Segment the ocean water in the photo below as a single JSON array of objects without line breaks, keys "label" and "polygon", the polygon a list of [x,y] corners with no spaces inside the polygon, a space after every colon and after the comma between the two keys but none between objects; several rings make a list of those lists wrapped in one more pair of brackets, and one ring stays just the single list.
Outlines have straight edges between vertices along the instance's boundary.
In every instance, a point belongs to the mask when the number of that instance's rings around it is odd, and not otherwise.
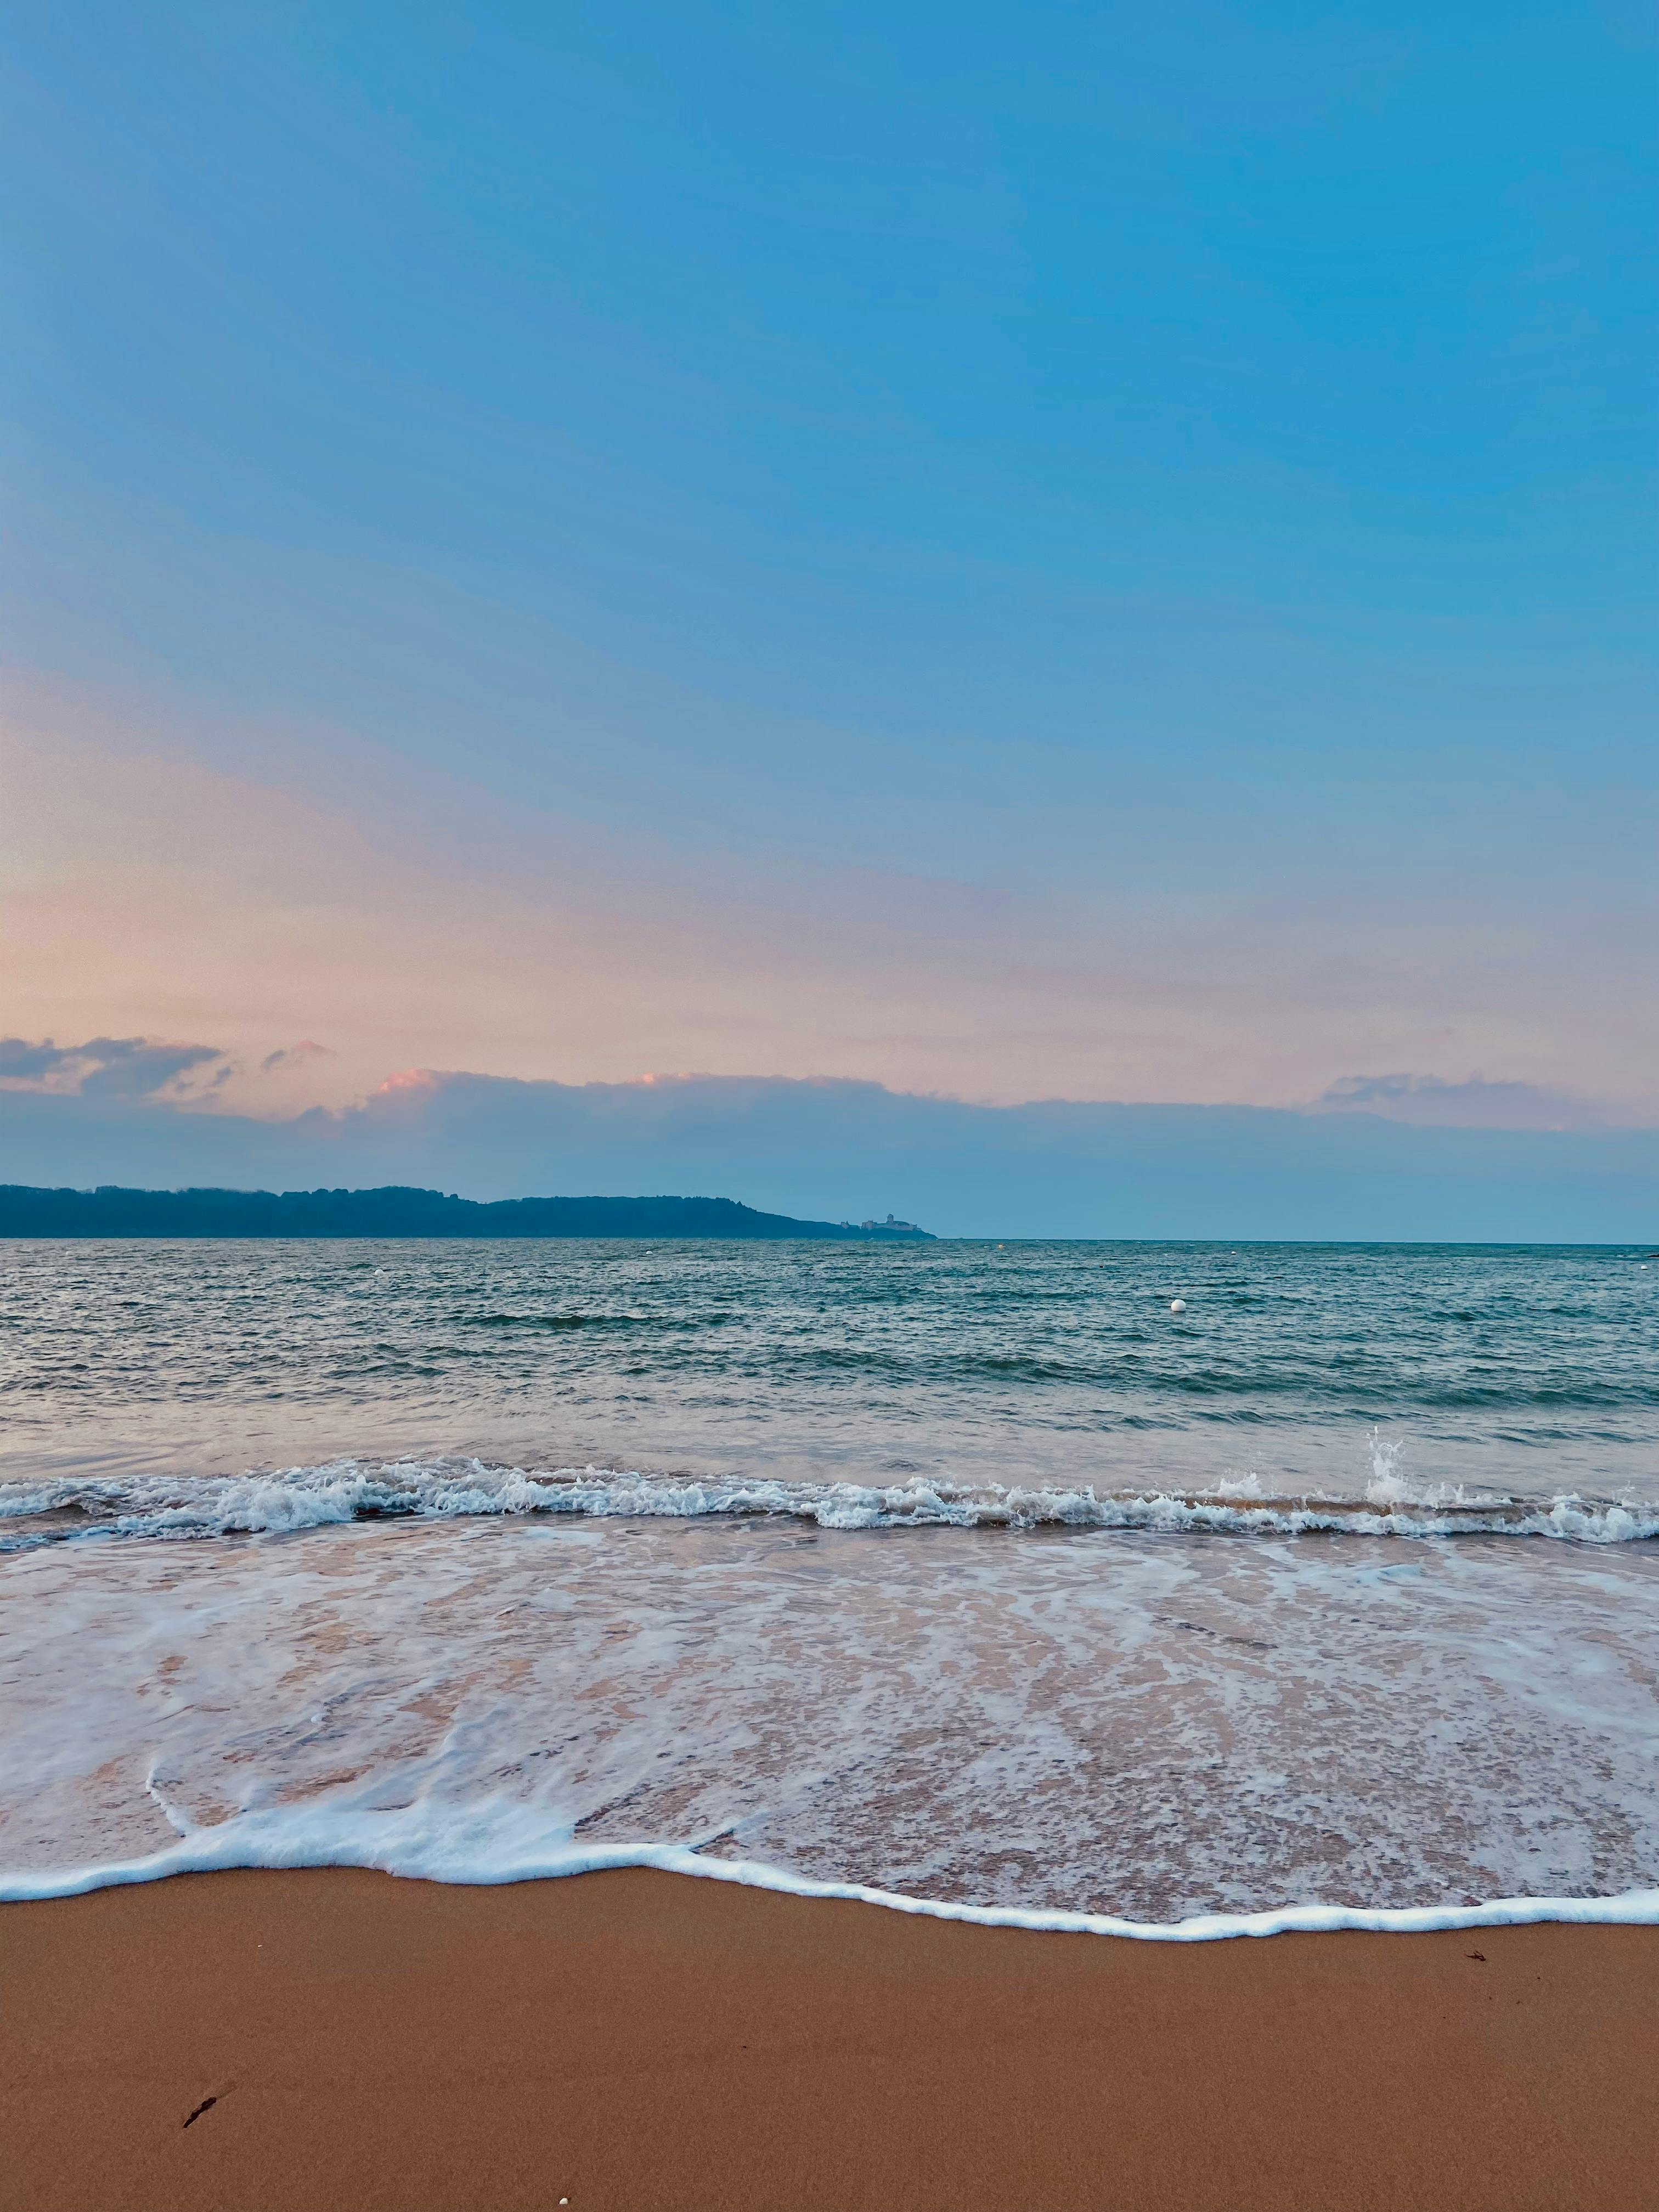
[{"label": "ocean water", "polygon": [[1636,1249],[979,1243],[755,1245],[560,1242],[6,1243],[0,1254],[0,1895],[45,1893],[195,1864],[362,1863],[472,1881],[622,1862],[880,1895],[915,1907],[1194,1935],[1356,1919],[1411,1925],[1528,1913],[1659,1918],[1659,1259]]}]

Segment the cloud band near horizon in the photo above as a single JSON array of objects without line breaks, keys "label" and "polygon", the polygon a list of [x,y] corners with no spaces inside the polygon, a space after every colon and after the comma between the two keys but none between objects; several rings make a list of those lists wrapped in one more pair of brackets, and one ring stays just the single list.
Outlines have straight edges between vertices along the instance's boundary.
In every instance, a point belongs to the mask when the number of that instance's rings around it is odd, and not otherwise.
[{"label": "cloud band near horizon", "polygon": [[100,1083],[94,1068],[76,1091],[49,1088],[57,1067],[37,1068],[9,1041],[0,1044],[0,1066],[35,1068],[0,1080],[0,1134],[8,1182],[76,1185],[300,1187],[416,1183],[481,1198],[526,1195],[719,1195],[807,1218],[859,1218],[892,1212],[946,1235],[1311,1238],[1503,1242],[1620,1242],[1659,1236],[1659,1131],[1490,1128],[1414,1124],[1366,1112],[1049,1101],[999,1107],[902,1093],[860,1081],[688,1077],[580,1085],[416,1071],[353,1105],[261,1121],[173,1092],[161,1053],[149,1092]]}]

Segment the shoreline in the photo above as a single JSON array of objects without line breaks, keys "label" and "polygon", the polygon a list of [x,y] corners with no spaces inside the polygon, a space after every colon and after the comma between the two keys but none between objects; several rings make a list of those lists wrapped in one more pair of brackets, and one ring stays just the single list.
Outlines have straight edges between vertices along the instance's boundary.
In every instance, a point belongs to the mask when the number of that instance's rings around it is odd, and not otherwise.
[{"label": "shoreline", "polygon": [[326,1813],[319,1822],[302,1808],[241,1814],[190,1832],[149,1856],[37,1874],[0,1875],[0,1905],[43,1903],[204,1874],[356,1870],[445,1887],[496,1888],[626,1871],[657,1873],[816,1902],[851,1903],[906,1917],[981,1928],[1178,1945],[1263,1940],[1285,1935],[1473,1933],[1513,1926],[1659,1927],[1659,1887],[1573,1897],[1519,1895],[1449,1905],[1372,1907],[1316,1903],[1194,1915],[1178,1921],[1146,1921],[1063,1908],[982,1905],[797,1875],[764,1862],[714,1857],[695,1847],[668,1844],[568,1844],[526,1851],[508,1847],[461,1856],[404,1807],[358,1815],[348,1827]]},{"label": "shoreline", "polygon": [[1270,1941],[1145,1942],[993,1926],[633,1868],[479,1888],[337,1868],[202,1873],[0,1907],[0,2078],[7,2106],[4,2212],[1642,2212],[1659,2201],[1659,1927],[1531,1923],[1433,1933],[1282,1933]]}]

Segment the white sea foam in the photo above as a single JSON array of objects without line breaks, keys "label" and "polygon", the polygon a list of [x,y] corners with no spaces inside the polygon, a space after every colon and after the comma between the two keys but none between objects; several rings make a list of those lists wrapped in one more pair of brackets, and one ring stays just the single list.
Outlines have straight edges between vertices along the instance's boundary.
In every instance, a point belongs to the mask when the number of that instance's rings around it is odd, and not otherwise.
[{"label": "white sea foam", "polygon": [[774,1516],[840,1530],[930,1527],[1191,1531],[1279,1536],[1340,1532],[1350,1535],[1423,1538],[1485,1534],[1614,1545],[1659,1537],[1659,1504],[1562,1496],[1544,1499],[1470,1495],[1460,1486],[1413,1486],[1401,1472],[1389,1447],[1381,1447],[1364,1497],[1264,1495],[1254,1476],[1188,1491],[1024,1486],[918,1478],[888,1485],[760,1479],[721,1480],[587,1467],[534,1469],[489,1465],[475,1458],[431,1462],[337,1460],[322,1465],[224,1477],[76,1476],[0,1487],[0,1548],[86,1534],[162,1538],[294,1532],[366,1519],[416,1517],[439,1520],[527,1515],[683,1519]]},{"label": "white sea foam", "polygon": [[1180,1942],[1321,1931],[1424,1932],[1549,1922],[1610,1925],[1659,1925],[1659,1887],[1607,1897],[1508,1898],[1467,1906],[1367,1908],[1307,1903],[1255,1913],[1207,1913],[1164,1923],[1103,1914],[977,1905],[907,1895],[858,1883],[817,1881],[760,1862],[714,1858],[687,1846],[647,1844],[582,1846],[526,1820],[522,1806],[483,1803],[442,1817],[425,1804],[377,1811],[314,1807],[247,1813],[211,1826],[185,1826],[177,1844],[141,1858],[35,1874],[0,1875],[0,1902],[38,1900],[206,1871],[349,1867],[459,1885],[495,1886],[620,1869],[649,1869],[814,1899],[857,1901],[921,1917],[991,1926]]},{"label": "white sea foam", "polygon": [[1133,1533],[1121,1542],[880,1540],[775,1517],[629,1518],[534,1513],[322,1529],[301,1542],[70,1544],[19,1551],[0,1564],[1,1874],[15,1896],[220,1864],[354,1863],[460,1881],[506,1880],[626,1863],[1027,1917],[1024,1925],[1338,1924],[1340,1915],[1506,1911],[1531,1897],[1594,1915],[1659,1875],[1659,1776],[1652,1761],[1653,1552],[1639,1547],[1173,1541]]}]

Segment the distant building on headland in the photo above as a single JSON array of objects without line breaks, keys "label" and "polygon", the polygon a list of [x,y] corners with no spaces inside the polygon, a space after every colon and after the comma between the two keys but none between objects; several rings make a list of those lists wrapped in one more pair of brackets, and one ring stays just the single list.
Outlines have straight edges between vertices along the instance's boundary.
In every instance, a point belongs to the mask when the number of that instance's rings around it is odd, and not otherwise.
[{"label": "distant building on headland", "polygon": [[884,1221],[878,1221],[873,1218],[866,1219],[856,1225],[866,1231],[883,1230],[893,1232],[922,1234],[915,1224],[897,1218],[890,1212]]}]

